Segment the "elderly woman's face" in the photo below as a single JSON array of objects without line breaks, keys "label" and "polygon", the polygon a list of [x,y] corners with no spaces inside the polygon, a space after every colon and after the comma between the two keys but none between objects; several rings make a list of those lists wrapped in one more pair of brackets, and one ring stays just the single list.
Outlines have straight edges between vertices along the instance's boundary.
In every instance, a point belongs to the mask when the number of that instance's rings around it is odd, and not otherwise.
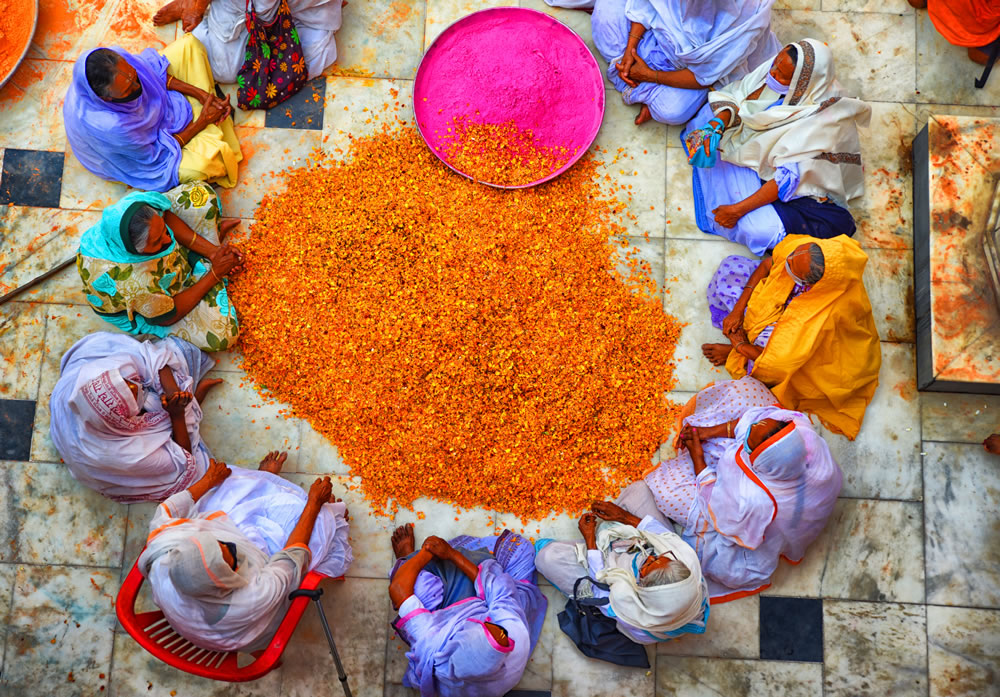
[{"label": "elderly woman's face", "polygon": [[643,563],[639,570],[639,574],[640,578],[643,578],[656,569],[665,568],[675,561],[670,557],[665,555],[650,555]]},{"label": "elderly woman's face", "polygon": [[768,418],[754,424],[751,428],[747,443],[753,451],[756,448],[775,432],[783,426],[783,422]]},{"label": "elderly woman's face", "polygon": [[770,73],[777,81],[783,85],[789,85],[795,70],[795,63],[789,55],[787,49],[783,49],[774,60],[770,69]]},{"label": "elderly woman's face", "polygon": [[797,247],[788,258],[788,264],[792,271],[798,279],[805,279],[809,275],[811,268],[810,242]]},{"label": "elderly woman's face", "polygon": [[141,87],[136,70],[125,60],[119,57],[117,62],[115,75],[112,79],[110,86],[110,96],[104,99],[107,101],[120,100],[124,100],[132,96],[135,91]]},{"label": "elderly woman's face", "polygon": [[169,245],[172,241],[167,229],[166,223],[161,215],[155,215],[151,220],[149,226],[149,236],[147,245],[143,252],[147,254],[154,254],[160,251]]}]

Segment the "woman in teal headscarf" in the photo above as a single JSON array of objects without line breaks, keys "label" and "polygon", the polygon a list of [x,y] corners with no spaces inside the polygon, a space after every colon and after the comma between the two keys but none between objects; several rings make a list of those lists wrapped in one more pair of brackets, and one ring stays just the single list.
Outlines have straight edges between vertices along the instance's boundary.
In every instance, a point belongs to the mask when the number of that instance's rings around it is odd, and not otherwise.
[{"label": "woman in teal headscarf", "polygon": [[100,222],[85,232],[81,240],[77,263],[87,299],[97,314],[116,327],[131,334],[163,338],[171,334],[207,351],[223,350],[232,346],[238,338],[239,326],[235,310],[229,303],[226,275],[242,262],[235,248],[220,242],[221,238],[238,224],[237,220],[221,221],[218,197],[208,185],[198,183],[180,185],[164,194],[138,191],[129,194],[104,211]]}]

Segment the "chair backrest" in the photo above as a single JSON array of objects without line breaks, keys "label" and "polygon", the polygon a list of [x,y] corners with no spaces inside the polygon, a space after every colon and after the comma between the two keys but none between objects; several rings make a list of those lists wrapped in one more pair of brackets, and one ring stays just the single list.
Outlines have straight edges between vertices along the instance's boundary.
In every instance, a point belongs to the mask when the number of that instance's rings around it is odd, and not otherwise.
[{"label": "chair backrest", "polygon": [[[241,668],[238,664],[239,651],[217,651],[198,647],[177,633],[170,625],[160,610],[135,614],[135,604],[144,579],[136,561],[128,574],[116,599],[116,614],[122,626],[137,643],[154,656],[171,666],[185,672],[205,678],[229,682],[243,682],[259,679],[280,665],[281,656],[310,600],[306,597],[298,597],[292,600],[288,611],[265,650],[254,653],[254,660]],[[311,571],[305,575],[298,589],[315,590],[325,576]]]}]

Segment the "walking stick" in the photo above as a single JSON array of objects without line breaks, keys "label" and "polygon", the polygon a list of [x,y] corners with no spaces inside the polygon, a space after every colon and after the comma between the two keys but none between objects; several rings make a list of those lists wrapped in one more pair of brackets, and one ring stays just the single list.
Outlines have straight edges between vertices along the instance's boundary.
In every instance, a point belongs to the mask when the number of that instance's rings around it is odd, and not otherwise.
[{"label": "walking stick", "polygon": [[320,599],[323,593],[322,589],[309,590],[303,589],[299,589],[292,592],[289,596],[290,600],[301,596],[307,597],[314,601],[316,607],[319,613],[321,622],[328,642],[331,654],[334,660],[338,675],[346,697],[352,697],[352,693],[348,684],[348,679],[335,644],[333,636],[325,615]]},{"label": "walking stick", "polygon": [[66,260],[50,270],[5,294],[0,297],[0,306],[12,299],[16,296],[40,284],[76,262],[76,256]]}]

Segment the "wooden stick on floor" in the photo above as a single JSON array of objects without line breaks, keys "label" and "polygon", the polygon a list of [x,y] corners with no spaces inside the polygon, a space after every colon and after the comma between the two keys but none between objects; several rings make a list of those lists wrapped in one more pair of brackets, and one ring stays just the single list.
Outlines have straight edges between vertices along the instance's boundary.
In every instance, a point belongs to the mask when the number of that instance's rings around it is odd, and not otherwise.
[{"label": "wooden stick on floor", "polygon": [[75,256],[59,264],[43,274],[31,280],[19,287],[7,293],[0,297],[0,306],[22,293],[40,284],[76,262],[76,256]]}]

